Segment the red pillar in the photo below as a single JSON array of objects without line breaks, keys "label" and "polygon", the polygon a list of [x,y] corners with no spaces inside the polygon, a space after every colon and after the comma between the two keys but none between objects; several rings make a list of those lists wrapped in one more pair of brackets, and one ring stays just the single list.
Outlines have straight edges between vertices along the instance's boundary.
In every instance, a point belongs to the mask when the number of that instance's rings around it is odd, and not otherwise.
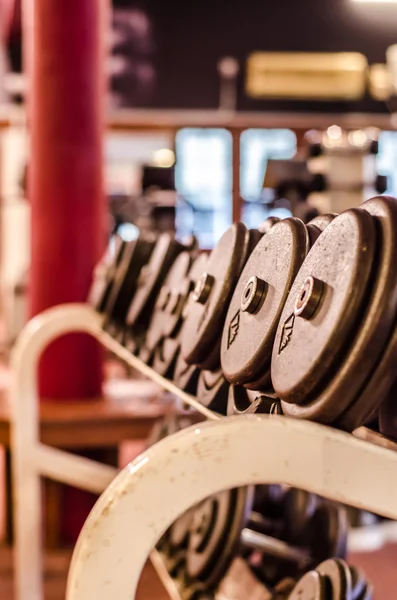
[{"label": "red pillar", "polygon": [[[26,43],[29,84],[28,117],[30,136],[30,160],[28,170],[28,186],[32,212],[32,249],[30,287],[30,315],[35,315],[47,308],[61,303],[85,301],[88,292],[93,268],[104,250],[106,214],[103,186],[103,168],[102,143],[104,119],[103,107],[105,98],[104,57],[104,2],[100,0],[41,0],[30,6]],[[88,337],[72,335],[56,342],[42,359],[41,388],[43,398],[79,398],[99,395],[101,387],[101,365],[97,346]]]},{"label": "red pillar", "polygon": [[[106,0],[24,0],[24,48],[25,66],[28,76],[28,124],[30,135],[30,156],[28,168],[28,192],[32,213],[32,231],[30,285],[30,316],[36,315],[48,307],[69,302],[80,302],[86,299],[94,266],[102,254],[106,243],[107,210],[104,196],[102,143],[104,124],[105,78],[105,46]],[[79,334],[71,334],[54,343],[43,355],[40,371],[41,396],[45,399],[77,399],[97,396],[101,394],[102,371],[100,348],[90,337]],[[71,496],[69,491],[67,511],[74,523],[67,522],[72,537],[76,534],[93,499],[76,492]]]}]

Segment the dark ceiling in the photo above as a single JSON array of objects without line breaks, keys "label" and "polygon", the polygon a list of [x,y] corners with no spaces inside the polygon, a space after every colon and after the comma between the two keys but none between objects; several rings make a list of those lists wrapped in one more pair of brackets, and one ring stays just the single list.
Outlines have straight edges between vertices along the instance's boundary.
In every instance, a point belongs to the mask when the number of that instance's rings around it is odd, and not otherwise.
[{"label": "dark ceiling", "polygon": [[[151,24],[152,50],[142,60],[150,62],[156,75],[156,82],[150,94],[146,95],[144,104],[150,106],[196,108],[217,108],[219,89],[217,69],[217,61],[224,56],[234,56],[240,61],[242,69],[240,78],[238,107],[242,110],[274,109],[331,110],[386,110],[384,106],[369,99],[359,103],[302,103],[253,101],[246,97],[243,89],[245,61],[250,52],[258,50],[281,51],[359,51],[366,55],[370,63],[384,62],[386,48],[397,41],[397,5],[378,5],[356,4],[349,0],[145,0],[138,2],[123,0],[114,0],[115,9],[134,8],[143,11]],[[135,102],[132,91],[129,104],[142,104],[142,99]],[[128,96],[128,85],[123,88]]]}]

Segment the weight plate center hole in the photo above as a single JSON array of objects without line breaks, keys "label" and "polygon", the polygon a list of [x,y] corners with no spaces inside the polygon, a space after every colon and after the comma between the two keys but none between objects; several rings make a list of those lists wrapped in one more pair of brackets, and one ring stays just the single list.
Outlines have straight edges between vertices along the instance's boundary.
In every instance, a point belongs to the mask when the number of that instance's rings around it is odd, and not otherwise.
[{"label": "weight plate center hole", "polygon": [[313,317],[317,310],[324,292],[324,283],[320,280],[312,276],[308,276],[297,296],[294,308],[294,312],[295,316],[299,316],[305,319],[309,319]]},{"label": "weight plate center hole", "polygon": [[266,282],[256,276],[252,276],[248,281],[244,290],[242,294],[241,301],[241,308],[242,312],[248,312],[252,314],[257,311],[263,299],[266,287]]}]

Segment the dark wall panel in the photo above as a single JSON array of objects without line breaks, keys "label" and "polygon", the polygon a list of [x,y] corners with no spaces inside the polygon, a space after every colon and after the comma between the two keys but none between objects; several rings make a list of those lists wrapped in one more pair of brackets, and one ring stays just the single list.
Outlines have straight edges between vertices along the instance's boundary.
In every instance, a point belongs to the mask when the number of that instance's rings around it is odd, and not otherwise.
[{"label": "dark wall panel", "polygon": [[219,96],[219,83],[217,64],[220,58],[229,55],[236,57],[241,65],[238,106],[242,110],[284,109],[321,110],[370,110],[385,111],[384,105],[367,99],[358,103],[316,103],[266,102],[249,100],[244,93],[245,62],[248,55],[255,50],[282,51],[359,51],[366,55],[370,63],[384,62],[386,48],[397,41],[397,5],[361,5],[345,0],[115,0],[112,73],[113,102],[121,106],[140,106],[174,108],[217,108]]}]

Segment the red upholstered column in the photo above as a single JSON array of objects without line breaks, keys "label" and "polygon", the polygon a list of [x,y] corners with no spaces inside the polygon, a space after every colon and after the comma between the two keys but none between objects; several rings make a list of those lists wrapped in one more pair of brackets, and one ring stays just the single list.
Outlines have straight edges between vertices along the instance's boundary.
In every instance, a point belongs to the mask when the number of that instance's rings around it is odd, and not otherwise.
[{"label": "red upholstered column", "polygon": [[[48,307],[69,302],[80,302],[86,299],[94,266],[102,254],[106,243],[107,212],[103,182],[103,143],[105,87],[105,41],[107,18],[107,0],[24,0],[24,57],[28,80],[28,127],[30,135],[28,174],[28,192],[32,213],[32,248],[29,293],[30,316],[36,315]],[[41,361],[40,378],[41,395],[43,399],[77,399],[98,396],[101,392],[102,373],[101,350],[89,336],[71,334],[54,343],[45,353]],[[92,497],[81,492],[66,489],[63,530],[67,538],[73,540],[92,505]]]},{"label": "red upholstered column", "polygon": [[[30,285],[30,312],[32,316],[51,306],[67,302],[78,302],[86,299],[94,266],[104,250],[106,213],[103,185],[102,143],[104,119],[103,109],[105,96],[104,59],[104,19],[105,3],[101,0],[41,0],[33,4],[28,0],[27,23],[25,39],[29,86],[28,97],[28,121],[31,138],[28,174],[28,186],[32,212],[32,251]],[[101,364],[98,349],[92,340],[84,336],[73,335],[56,342],[43,358],[41,373],[41,391],[44,398],[77,398],[99,395],[101,387]]]}]

